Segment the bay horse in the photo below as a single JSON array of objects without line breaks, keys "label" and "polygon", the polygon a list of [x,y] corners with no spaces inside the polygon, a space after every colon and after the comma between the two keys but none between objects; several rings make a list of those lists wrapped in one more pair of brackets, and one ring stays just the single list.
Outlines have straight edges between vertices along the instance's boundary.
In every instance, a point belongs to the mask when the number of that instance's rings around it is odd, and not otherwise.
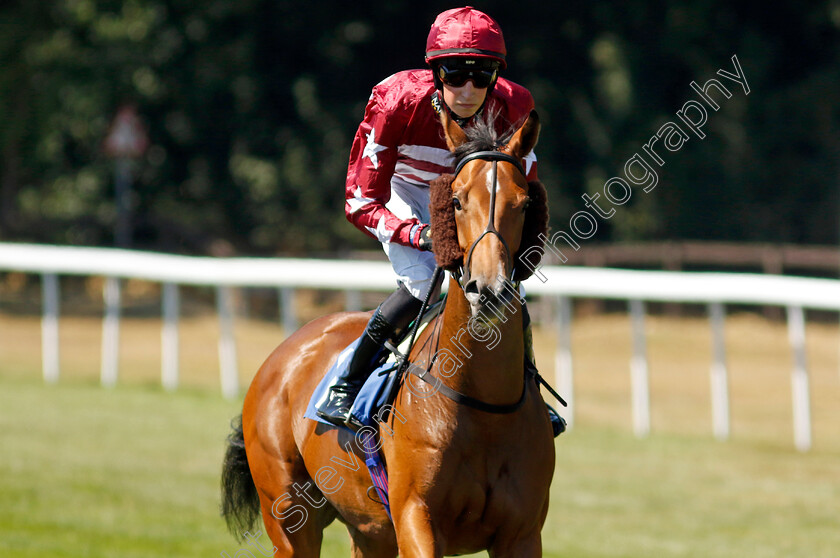
[{"label": "bay horse", "polygon": [[[432,240],[438,265],[452,272],[444,313],[420,334],[409,356],[414,368],[426,371],[427,384],[408,373],[388,414],[369,435],[375,438],[388,469],[391,521],[382,504],[368,496],[371,481],[360,444],[350,431],[303,418],[310,396],[340,352],[362,333],[371,313],[339,313],[319,318],[300,328],[273,351],[255,376],[245,398],[242,416],[229,439],[222,475],[222,512],[235,536],[253,538],[249,531],[260,512],[276,556],[319,557],[324,528],[338,517],[349,530],[353,558],[434,557],[487,550],[492,558],[542,556],[541,530],[547,514],[555,457],[553,436],[546,407],[535,381],[525,374],[522,312],[515,285],[536,264],[515,266],[520,258],[540,258],[542,245],[538,237],[547,230],[546,194],[539,181],[526,182],[521,162],[537,143],[540,125],[535,111],[505,144],[495,133],[493,118],[464,131],[443,110],[441,114],[442,131],[458,165],[455,175],[443,175],[431,185]],[[477,409],[444,395],[444,391],[455,392],[486,407]]]}]

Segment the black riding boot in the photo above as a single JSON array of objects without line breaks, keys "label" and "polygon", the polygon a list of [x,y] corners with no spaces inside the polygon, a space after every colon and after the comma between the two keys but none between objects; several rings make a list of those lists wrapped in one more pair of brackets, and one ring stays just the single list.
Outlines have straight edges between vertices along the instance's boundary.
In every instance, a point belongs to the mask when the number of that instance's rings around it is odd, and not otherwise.
[{"label": "black riding boot", "polygon": [[401,283],[399,288],[386,299],[375,311],[365,330],[348,366],[347,372],[331,387],[325,401],[319,405],[316,414],[321,418],[338,426],[345,426],[350,410],[359,391],[369,375],[380,364],[385,352],[382,344],[388,340],[396,344],[403,336],[407,328],[419,312],[422,302],[410,294]]},{"label": "black riding boot", "polygon": [[[535,358],[533,344],[533,339],[529,313],[525,304],[522,304],[523,316],[523,328],[525,355],[525,368],[526,372],[531,372],[535,374],[538,372],[535,363]],[[560,436],[566,429],[566,421],[559,415],[555,409],[546,403],[554,437]]]}]

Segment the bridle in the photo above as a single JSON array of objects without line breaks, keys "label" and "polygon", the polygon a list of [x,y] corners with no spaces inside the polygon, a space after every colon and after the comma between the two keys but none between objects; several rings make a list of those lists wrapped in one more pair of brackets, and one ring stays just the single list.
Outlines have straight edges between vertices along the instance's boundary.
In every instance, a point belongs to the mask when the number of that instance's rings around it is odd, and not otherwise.
[{"label": "bridle", "polygon": [[497,230],[494,223],[497,183],[497,165],[499,161],[511,163],[525,177],[526,173],[520,159],[500,151],[492,151],[486,150],[469,154],[459,161],[455,169],[453,177],[457,177],[466,164],[474,160],[492,161],[490,197],[490,207],[488,223],[481,235],[473,241],[468,250],[462,268],[457,274],[459,283],[462,289],[470,282],[470,268],[471,260],[474,250],[480,241],[488,234],[496,236],[504,247],[508,266],[511,270],[511,276],[505,279],[511,281],[513,276],[512,255],[507,243],[503,237]]},{"label": "bridle", "polygon": [[[429,362],[427,368],[423,369],[413,365],[408,359],[416,337],[423,313],[428,304],[430,296],[442,277],[443,268],[436,266],[433,278],[418,316],[412,329],[409,346],[405,354],[401,354],[395,347],[389,347],[400,359],[397,376],[402,378],[407,372],[414,375],[435,388],[435,391],[460,404],[485,412],[496,414],[507,414],[515,412],[524,404],[528,390],[528,370],[525,369],[526,377],[520,397],[516,402],[504,405],[487,403],[461,393],[449,387],[438,378],[431,375],[430,372],[438,353]],[[469,283],[471,258],[477,244],[488,234],[495,235],[505,248],[508,262],[510,265],[512,256],[506,242],[494,225],[497,182],[497,166],[499,161],[510,162],[523,176],[527,176],[523,166],[518,158],[503,152],[486,150],[469,154],[459,161],[454,171],[453,180],[468,162],[475,160],[492,161],[490,209],[488,223],[481,235],[473,241],[467,253],[464,265],[460,271],[455,274],[462,289]],[[537,372],[533,371],[533,379],[544,386],[565,406],[565,402]],[[512,283],[514,271],[511,265],[511,277],[505,279]],[[399,381],[392,389],[399,389]]]},{"label": "bridle", "polygon": [[[431,359],[426,370],[413,366],[408,360],[407,356],[411,351],[423,311],[428,303],[428,298],[442,276],[442,268],[436,267],[433,279],[417,320],[415,320],[408,351],[401,358],[398,375],[402,377],[405,372],[411,373],[432,386],[443,395],[460,404],[482,411],[495,414],[507,414],[517,411],[523,404],[527,395],[528,381],[524,382],[520,397],[515,403],[503,405],[486,403],[451,389],[438,378],[431,376],[430,371],[435,359]],[[457,176],[466,164],[474,160],[492,161],[490,209],[488,223],[481,235],[473,241],[467,252],[464,266],[455,275],[463,290],[470,279],[470,263],[475,247],[488,234],[496,236],[504,247],[509,265],[512,257],[507,243],[494,225],[497,182],[497,166],[499,161],[510,162],[524,177],[526,173],[519,159],[504,152],[487,150],[469,154],[459,161],[454,172],[453,179]],[[511,267],[511,278],[514,273]],[[505,280],[511,281],[510,277]]]}]

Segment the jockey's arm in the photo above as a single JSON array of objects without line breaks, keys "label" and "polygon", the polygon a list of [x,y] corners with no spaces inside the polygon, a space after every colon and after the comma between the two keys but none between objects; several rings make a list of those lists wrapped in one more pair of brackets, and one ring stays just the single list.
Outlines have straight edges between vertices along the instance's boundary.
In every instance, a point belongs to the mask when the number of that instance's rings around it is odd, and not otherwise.
[{"label": "jockey's arm", "polygon": [[423,227],[417,219],[399,219],[386,206],[391,194],[391,179],[394,173],[397,160],[397,149],[406,124],[405,119],[398,111],[390,109],[382,99],[383,93],[378,86],[374,91],[366,108],[365,116],[356,133],[351,151],[346,183],[346,196],[345,211],[347,219],[362,231],[383,243],[395,243],[418,248]]}]

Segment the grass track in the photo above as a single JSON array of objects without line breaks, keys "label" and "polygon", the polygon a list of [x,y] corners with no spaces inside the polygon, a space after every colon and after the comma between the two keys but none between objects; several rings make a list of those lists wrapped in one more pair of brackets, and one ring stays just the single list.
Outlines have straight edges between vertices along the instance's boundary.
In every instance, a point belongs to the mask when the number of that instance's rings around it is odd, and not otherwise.
[{"label": "grass track", "polygon": [[[629,334],[623,317],[577,321],[574,334],[579,425],[560,439],[551,510],[544,532],[545,557],[833,558],[840,555],[840,408],[836,328],[809,325],[809,351],[814,397],[815,447],[808,455],[792,450],[790,430],[789,360],[783,328],[753,317],[736,318],[729,327],[734,441],[721,444],[710,439],[708,400],[708,334],[702,321],[651,319],[649,325],[654,434],[643,442],[630,435],[628,385]],[[220,462],[230,419],[240,412],[241,401],[225,401],[218,395],[213,328],[204,323],[186,324],[182,329],[185,345],[206,348],[185,350],[184,388],[170,395],[157,388],[159,329],[152,322],[126,323],[124,343],[132,339],[120,385],[111,391],[97,387],[98,323],[62,322],[63,347],[61,383],[44,387],[38,367],[38,326],[3,317],[0,330],[0,557],[178,557],[234,555],[237,546],[218,515]],[[261,360],[278,333],[259,324],[239,330],[240,361]],[[348,556],[347,536],[339,524],[328,529],[323,556]],[[538,361],[551,363],[551,332],[540,332]]]}]

